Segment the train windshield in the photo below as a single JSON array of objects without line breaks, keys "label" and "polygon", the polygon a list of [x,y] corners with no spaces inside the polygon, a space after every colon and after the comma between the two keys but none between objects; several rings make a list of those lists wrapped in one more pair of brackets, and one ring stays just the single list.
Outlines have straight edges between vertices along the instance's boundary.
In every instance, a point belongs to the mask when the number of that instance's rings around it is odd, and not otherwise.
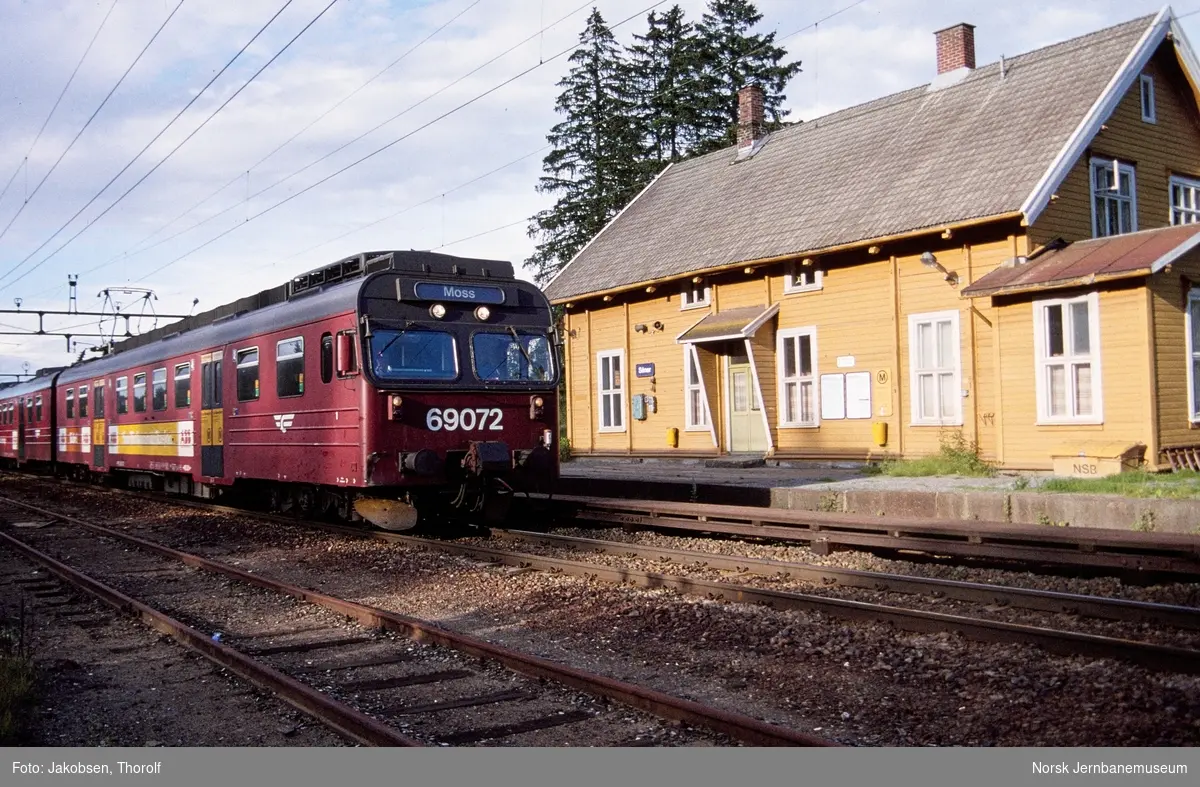
[{"label": "train windshield", "polygon": [[478,379],[484,381],[515,382],[551,382],[554,376],[549,338],[545,334],[519,331],[510,328],[508,332],[502,333],[496,332],[476,333],[472,338],[472,351],[475,373]]},{"label": "train windshield", "polygon": [[371,361],[375,376],[381,380],[455,380],[458,375],[456,350],[454,337],[447,332],[419,329],[392,330],[382,328],[376,329],[371,339]]}]

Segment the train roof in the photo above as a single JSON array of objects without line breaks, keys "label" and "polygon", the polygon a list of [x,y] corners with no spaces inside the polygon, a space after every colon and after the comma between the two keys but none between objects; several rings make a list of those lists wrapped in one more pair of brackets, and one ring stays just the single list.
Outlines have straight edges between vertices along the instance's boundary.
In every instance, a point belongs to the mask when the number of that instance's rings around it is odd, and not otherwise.
[{"label": "train roof", "polygon": [[377,251],[358,254],[300,275],[286,283],[128,339],[116,345],[108,355],[80,363],[67,369],[59,379],[67,383],[162,360],[165,355],[160,342],[172,339],[172,346],[166,355],[177,356],[219,346],[253,336],[300,325],[325,316],[355,309],[359,286],[365,276],[381,271],[390,271],[511,281],[515,279],[513,265],[506,261],[474,259],[423,251]]}]

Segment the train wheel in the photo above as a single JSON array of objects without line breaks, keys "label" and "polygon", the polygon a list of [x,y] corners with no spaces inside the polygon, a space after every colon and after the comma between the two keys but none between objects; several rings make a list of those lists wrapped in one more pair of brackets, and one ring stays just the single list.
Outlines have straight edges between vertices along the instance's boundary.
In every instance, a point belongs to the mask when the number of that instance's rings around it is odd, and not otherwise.
[{"label": "train wheel", "polygon": [[317,503],[318,495],[317,490],[310,486],[305,485],[297,488],[294,493],[295,505],[298,512],[301,516],[307,517],[312,515],[317,509]]}]

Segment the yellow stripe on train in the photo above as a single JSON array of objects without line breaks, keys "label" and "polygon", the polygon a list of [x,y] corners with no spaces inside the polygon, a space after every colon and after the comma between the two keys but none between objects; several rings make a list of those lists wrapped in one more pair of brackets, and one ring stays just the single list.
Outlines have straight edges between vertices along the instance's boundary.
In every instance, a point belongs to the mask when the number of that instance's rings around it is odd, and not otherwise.
[{"label": "yellow stripe on train", "polygon": [[108,425],[108,436],[107,449],[110,454],[145,456],[193,457],[195,449],[195,436],[194,421],[187,421],[113,425]]}]

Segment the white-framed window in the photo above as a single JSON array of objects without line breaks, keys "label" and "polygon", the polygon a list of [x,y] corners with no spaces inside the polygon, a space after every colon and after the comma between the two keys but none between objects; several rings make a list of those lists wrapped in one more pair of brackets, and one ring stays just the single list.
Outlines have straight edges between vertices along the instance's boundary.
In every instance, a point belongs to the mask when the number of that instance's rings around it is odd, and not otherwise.
[{"label": "white-framed window", "polygon": [[909,354],[911,397],[911,424],[916,425],[943,426],[962,425],[961,390],[961,353],[959,323],[959,312],[955,310],[909,315]]},{"label": "white-framed window", "polygon": [[1189,419],[1193,422],[1200,422],[1200,289],[1191,289],[1188,294],[1187,311],[1185,315],[1186,331],[1186,346],[1188,358],[1187,369],[1187,376],[1189,396]]},{"label": "white-framed window", "polygon": [[681,296],[681,309],[688,309],[706,307],[710,305],[711,288],[706,282],[698,283],[688,280],[682,285]]},{"label": "white-framed window", "polygon": [[1200,222],[1200,181],[1185,177],[1172,175],[1169,179],[1171,209],[1170,224],[1177,225]]},{"label": "white-framed window", "polygon": [[823,288],[823,270],[814,264],[806,266],[794,261],[785,264],[784,283],[784,293],[789,294],[816,291]]},{"label": "white-framed window", "polygon": [[819,423],[818,395],[817,388],[817,339],[815,326],[778,331],[776,336],[777,346],[777,369],[780,427],[816,427]]},{"label": "white-framed window", "polygon": [[708,431],[710,427],[709,409],[704,382],[699,362],[698,352],[693,344],[684,344],[684,354],[685,382],[684,390],[685,400],[685,431]]},{"label": "white-framed window", "polygon": [[625,432],[625,378],[624,349],[597,352],[597,374],[599,401],[599,432]]},{"label": "white-framed window", "polygon": [[1156,115],[1155,94],[1153,76],[1144,74],[1140,76],[1141,115],[1143,121],[1151,124],[1156,123]]},{"label": "white-framed window", "polygon": [[1093,220],[1093,237],[1105,237],[1137,231],[1136,204],[1136,186],[1135,171],[1133,167],[1115,160],[1094,159],[1090,164]]},{"label": "white-framed window", "polygon": [[1067,423],[1103,423],[1100,359],[1098,293],[1091,294],[1072,298],[1037,300],[1033,304],[1038,424]]}]

